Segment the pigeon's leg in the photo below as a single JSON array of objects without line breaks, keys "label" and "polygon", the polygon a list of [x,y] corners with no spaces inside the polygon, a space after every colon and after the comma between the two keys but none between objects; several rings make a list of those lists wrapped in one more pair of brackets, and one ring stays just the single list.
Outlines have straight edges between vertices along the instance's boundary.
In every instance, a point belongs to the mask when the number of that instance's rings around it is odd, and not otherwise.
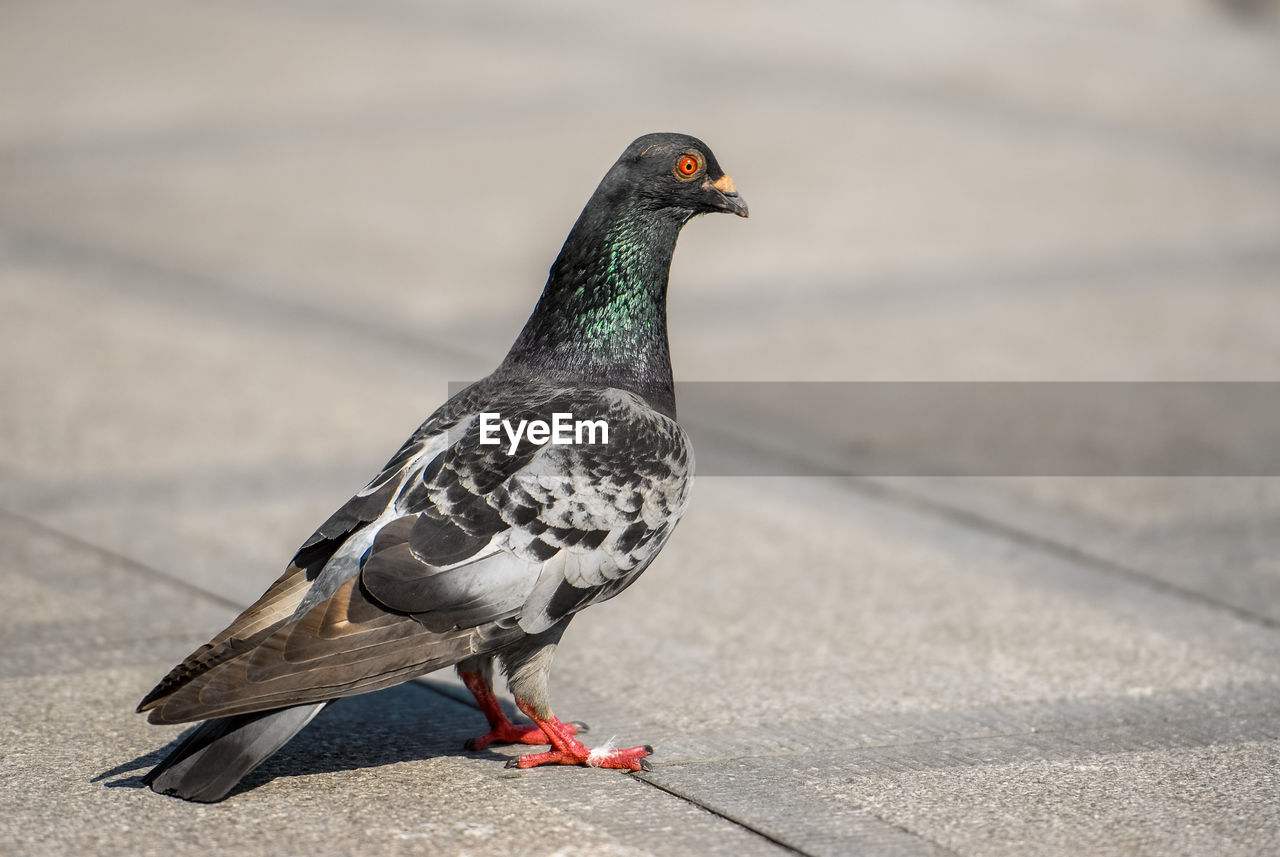
[{"label": "pigeon's leg", "polygon": [[567,618],[541,634],[530,637],[501,654],[510,687],[518,707],[536,723],[552,748],[549,752],[525,755],[508,761],[508,767],[528,768],[546,764],[582,765],[638,771],[650,768],[644,758],[653,752],[649,745],[618,750],[607,746],[593,750],[587,748],[575,737],[576,729],[555,717],[550,708],[547,685],[550,665],[556,645],[568,622]]},{"label": "pigeon's leg", "polygon": [[[515,725],[506,715],[492,689],[492,658],[473,658],[459,665],[458,672],[461,679],[474,696],[481,711],[488,721],[491,730],[483,735],[469,739],[464,746],[469,750],[482,750],[495,743],[504,744],[517,743],[535,745],[551,744],[542,729],[535,725]],[[585,724],[564,724],[573,734],[586,730]]]}]

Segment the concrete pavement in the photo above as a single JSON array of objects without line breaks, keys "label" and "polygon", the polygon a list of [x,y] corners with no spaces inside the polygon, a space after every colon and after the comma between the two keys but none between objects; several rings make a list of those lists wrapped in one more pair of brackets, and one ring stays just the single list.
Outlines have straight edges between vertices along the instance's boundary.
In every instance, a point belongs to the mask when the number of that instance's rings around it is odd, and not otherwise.
[{"label": "concrete pavement", "polygon": [[[408,2],[69,3],[10,6],[0,40],[0,526],[7,621],[0,628],[0,854],[1148,854],[1256,855],[1280,852],[1280,563],[1280,478],[706,476],[665,554],[632,590],[574,620],[552,674],[557,713],[593,724],[592,740],[655,744],[654,771],[640,776],[577,769],[506,771],[507,750],[461,751],[483,721],[448,674],[336,704],[222,805],[192,806],[141,789],[139,777],[184,730],[150,727],[131,708],[165,671],[258,595],[313,527],[364,482],[454,383],[488,372],[518,329],[571,222],[607,165],[634,135],[656,129],[688,130],[708,141],[751,205],[751,220],[703,218],[684,233],[671,279],[672,345],[678,378],[697,381],[1280,381],[1280,114],[1269,108],[1280,79],[1280,32],[1272,12],[1241,20],[1202,2],[676,4],[601,10],[585,4],[444,8]],[[722,461],[797,452],[837,473],[855,438],[815,413],[746,415],[756,434],[717,431],[743,415],[707,412],[691,428]]]}]

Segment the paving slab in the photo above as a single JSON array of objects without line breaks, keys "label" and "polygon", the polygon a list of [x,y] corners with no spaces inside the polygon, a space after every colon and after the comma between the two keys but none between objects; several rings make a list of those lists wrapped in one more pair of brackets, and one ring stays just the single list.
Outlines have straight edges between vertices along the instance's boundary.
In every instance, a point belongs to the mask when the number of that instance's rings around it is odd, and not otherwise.
[{"label": "paving slab", "polygon": [[507,777],[500,758],[471,757],[459,751],[459,739],[481,719],[475,710],[411,686],[336,705],[307,729],[307,741],[295,743],[250,776],[244,791],[215,806],[199,806],[161,797],[140,786],[139,775],[159,758],[158,750],[181,730],[148,728],[140,717],[119,719],[157,664],[4,682],[5,717],[24,725],[10,731],[11,750],[3,758],[3,834],[14,854],[129,853],[348,854],[354,853],[427,854],[485,853],[542,854],[787,853],[773,844],[678,798],[622,774],[568,771],[551,788],[533,778]]},{"label": "paving slab", "polygon": [[[7,439],[0,456],[5,475],[0,487],[8,508],[42,519],[247,604],[261,592],[265,569],[279,570],[313,528],[365,482],[447,393],[449,378],[464,372],[448,354],[409,351],[420,359],[402,367],[403,348],[389,352],[374,336],[343,349],[341,332],[296,319],[265,321],[236,313],[220,314],[114,293],[82,273],[19,265],[4,266],[0,300],[14,328],[4,347],[7,361],[23,370],[4,374],[0,383],[7,405],[0,417]],[[394,388],[399,405],[370,404]],[[57,383],[41,369],[57,363]]]},{"label": "paving slab", "polygon": [[[20,623],[1,638],[7,653],[0,681],[0,709],[8,726],[0,767],[0,834],[8,853],[26,855],[80,853],[115,854],[294,854],[409,853],[614,854],[774,854],[788,851],[691,803],[614,771],[556,769],[547,777],[510,775],[500,754],[467,754],[460,749],[465,738],[484,727],[476,709],[416,683],[343,702],[328,710],[297,740],[248,778],[242,790],[218,806],[200,806],[161,797],[141,786],[140,777],[184,727],[150,727],[131,708],[170,665],[219,626],[227,605],[99,550],[5,515],[0,522],[6,557],[0,575]],[[21,560],[40,563],[38,575]]]},{"label": "paving slab", "polygon": [[0,678],[41,677],[118,666],[141,656],[151,661],[162,651],[181,659],[224,624],[229,605],[155,571],[98,549],[91,549],[29,520],[0,511],[0,542],[6,547],[3,578],[14,612],[0,630],[0,646],[6,654],[0,665]]},{"label": "paving slab", "polygon": [[1011,537],[1038,540],[1052,549],[1114,568],[1117,573],[1141,575],[1156,583],[1173,587],[1271,624],[1280,623],[1280,568],[1275,560],[1280,529],[1280,481],[1273,477],[1237,478],[1156,478],[1118,477],[1090,479],[1061,477],[1032,479],[886,479],[887,488],[903,502],[926,502],[944,514],[961,516],[1007,532]]},{"label": "paving slab", "polygon": [[[1280,634],[1211,606],[1031,551],[926,515],[857,497],[836,504],[845,487],[803,481],[711,479],[700,485],[699,505],[659,564],[626,596],[583,614],[565,639],[552,683],[560,713],[593,721],[600,736],[657,744],[656,793],[627,777],[590,771],[533,771],[508,784],[501,751],[473,758],[456,750],[479,716],[446,694],[410,686],[342,703],[260,771],[226,807],[198,810],[209,823],[177,846],[282,847],[279,813],[288,805],[288,841],[333,854],[352,841],[351,814],[363,819],[359,834],[394,843],[434,837],[452,845],[471,836],[499,850],[528,823],[539,831],[528,847],[637,848],[630,835],[677,810],[638,805],[645,800],[684,800],[668,841],[693,853],[719,843],[735,853],[768,853],[774,841],[812,854],[872,845],[893,853],[985,853],[922,807],[923,822],[893,799],[914,773],[965,765],[984,770],[983,778],[945,777],[958,802],[985,800],[963,784],[990,781],[1077,760],[1168,782],[1177,800],[1149,800],[1176,827],[1224,807],[1243,814],[1243,824],[1198,832],[1202,846],[1267,845],[1267,804],[1252,802],[1267,780],[1258,760],[1275,757]],[[15,830],[49,830],[54,817],[75,819],[58,847],[134,848],[135,834],[155,837],[189,806],[136,789],[138,773],[181,728],[153,729],[129,710],[168,662],[151,662],[5,679],[17,749],[6,755]],[[1094,788],[1067,815],[1058,853],[1071,853],[1068,843],[1102,841],[1135,810],[1124,802],[1084,807],[1104,795]],[[1198,750],[1222,745],[1227,751],[1216,759],[1240,786],[1227,794],[1197,792]],[[87,547],[68,543],[62,560],[72,578],[106,562]],[[33,540],[49,566],[58,537],[9,524],[6,541]],[[1001,843],[1036,840],[1041,817],[1032,813],[1002,832]],[[766,490],[790,510],[753,524],[751,501]],[[132,574],[154,599],[178,588],[122,567],[113,594]],[[830,536],[797,556],[797,530],[815,528]],[[589,807],[609,821],[583,829],[566,807]],[[732,550],[714,550],[712,532],[741,527]],[[1179,844],[1144,827],[1149,854]],[[216,820],[238,809],[234,835],[221,831]],[[78,625],[67,626],[65,647],[83,647]],[[494,788],[520,790],[513,808],[493,794]],[[86,715],[100,739],[81,749]],[[777,575],[743,575],[750,560]],[[690,817],[713,824],[703,841]],[[105,821],[126,811],[129,831]],[[17,840],[38,854],[46,838]],[[62,598],[39,595],[46,611]],[[361,805],[378,807],[373,826]]]},{"label": "paving slab", "polygon": [[[759,829],[807,853],[829,855],[857,853],[900,855],[978,854],[1092,854],[1107,855],[1220,854],[1244,855],[1271,853],[1279,844],[1274,793],[1279,723],[1273,716],[1245,723],[1211,722],[1187,748],[1147,750],[1145,737],[1131,732],[1104,752],[1099,745],[1111,735],[1063,736],[1078,742],[1069,753],[1060,755],[1061,741],[1031,737],[834,754],[816,762],[770,759],[733,760],[691,769],[667,769],[645,776],[731,816],[738,811],[752,818]],[[785,780],[792,788],[760,801],[758,783]]]}]

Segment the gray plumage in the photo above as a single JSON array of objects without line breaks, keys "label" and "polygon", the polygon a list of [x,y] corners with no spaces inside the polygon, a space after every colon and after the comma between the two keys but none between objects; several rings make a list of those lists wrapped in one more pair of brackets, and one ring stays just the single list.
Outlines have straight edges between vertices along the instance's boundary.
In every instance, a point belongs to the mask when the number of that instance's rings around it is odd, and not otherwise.
[{"label": "gray plumage", "polygon": [[[282,746],[330,700],[389,686],[451,664],[489,679],[495,657],[504,667],[512,690],[538,721],[552,717],[545,686],[552,653],[574,613],[627,588],[654,559],[688,505],[693,470],[692,448],[675,418],[665,327],[666,277],[678,227],[701,210],[746,211],[703,143],[677,135],[651,135],[635,142],[611,170],[570,235],[525,332],[497,371],[454,397],[423,423],[376,477],[316,530],[267,592],[218,635],[172,670],[139,705],[154,724],[207,720],[145,778],[155,790],[198,801],[220,800],[250,771]],[[482,413],[498,414],[513,424],[563,413],[608,425],[608,438],[574,444],[482,442]],[[702,189],[694,195],[667,163],[691,150],[699,153]],[[560,328],[569,350],[542,342]],[[583,317],[592,318],[591,334],[581,333]],[[619,267],[619,246],[629,262]]]}]

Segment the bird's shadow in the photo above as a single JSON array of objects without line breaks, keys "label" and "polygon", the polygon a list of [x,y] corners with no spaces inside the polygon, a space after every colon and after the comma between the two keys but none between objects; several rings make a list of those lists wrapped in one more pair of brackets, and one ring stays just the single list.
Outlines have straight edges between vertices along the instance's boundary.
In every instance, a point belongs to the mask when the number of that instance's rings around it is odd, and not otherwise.
[{"label": "bird's shadow", "polygon": [[[228,797],[256,788],[277,778],[377,767],[401,761],[420,760],[468,753],[504,761],[510,757],[490,751],[465,751],[464,742],[488,730],[483,715],[464,698],[466,692],[447,683],[430,679],[420,679],[385,690],[343,699],[325,709],[303,731],[239,783]],[[102,782],[105,788],[145,788],[143,774],[166,757],[190,733],[189,729],[166,745],[95,775],[90,782]],[[509,703],[503,703],[509,717],[518,722],[522,720]]]}]

